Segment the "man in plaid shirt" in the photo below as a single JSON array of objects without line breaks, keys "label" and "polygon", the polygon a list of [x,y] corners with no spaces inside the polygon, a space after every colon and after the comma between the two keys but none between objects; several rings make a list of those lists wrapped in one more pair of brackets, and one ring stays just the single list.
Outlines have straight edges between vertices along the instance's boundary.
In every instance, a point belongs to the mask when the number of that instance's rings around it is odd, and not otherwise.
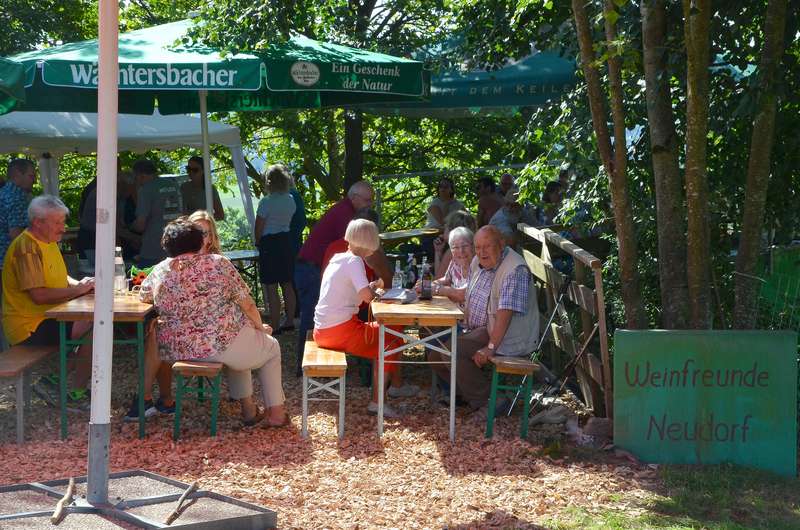
[{"label": "man in plaid shirt", "polygon": [[[497,228],[491,225],[479,229],[474,240],[476,257],[471,268],[470,281],[463,295],[466,302],[465,332],[458,337],[456,373],[458,392],[474,410],[487,405],[491,381],[491,373],[483,368],[489,363],[489,358],[496,355],[515,356],[527,356],[533,350],[538,339],[539,325],[534,285],[527,265],[522,257],[503,243],[503,236]],[[447,381],[450,369],[445,365],[431,365]],[[430,352],[430,358],[437,361],[446,360],[437,352]]]}]

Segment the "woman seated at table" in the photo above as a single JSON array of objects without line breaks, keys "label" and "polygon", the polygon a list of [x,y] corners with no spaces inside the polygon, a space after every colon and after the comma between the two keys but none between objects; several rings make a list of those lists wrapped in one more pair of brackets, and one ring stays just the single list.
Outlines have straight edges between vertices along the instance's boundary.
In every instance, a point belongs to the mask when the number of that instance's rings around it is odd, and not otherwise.
[{"label": "woman seated at table", "polygon": [[452,255],[448,244],[450,231],[458,227],[465,227],[473,233],[477,230],[477,225],[475,217],[465,210],[459,210],[448,215],[445,220],[444,229],[442,235],[436,238],[433,243],[435,251],[434,260],[434,273],[436,277],[440,277],[444,275],[448,268]]},{"label": "woman seated at table", "polygon": [[[379,325],[375,322],[363,322],[358,317],[358,309],[361,302],[370,303],[375,297],[374,289],[382,285],[381,279],[369,283],[365,271],[364,258],[373,254],[380,246],[377,226],[372,221],[357,218],[348,224],[345,235],[348,246],[347,251],[333,256],[322,275],[319,301],[315,309],[313,337],[318,346],[374,360],[378,358],[378,343]],[[373,414],[377,412],[378,387],[373,383],[373,395],[367,410]],[[389,406],[384,404],[384,417],[398,417],[399,413]],[[386,336],[386,350],[396,347],[398,338]],[[385,372],[392,375],[397,369],[397,364],[384,364]],[[373,362],[373,381],[377,382],[378,362]],[[386,358],[396,359],[395,355]]]},{"label": "woman seated at table", "polygon": [[203,246],[198,254],[221,254],[221,247],[215,220],[206,210],[198,210],[189,215],[188,220],[198,226],[201,230],[203,234]]},{"label": "woman seated at table", "polygon": [[[162,362],[158,354],[158,345],[156,337],[156,322],[154,318],[148,322],[146,331],[145,346],[144,406],[146,418],[158,414],[174,414],[174,399],[172,393],[172,371],[170,362]],[[203,236],[203,245],[198,254],[221,254],[220,244],[215,220],[206,210],[197,210],[187,218],[201,229]],[[138,397],[134,395],[133,401],[123,421],[138,421]],[[158,381],[159,397],[155,402],[152,398],[152,386],[154,381]],[[165,263],[172,259],[166,258]]]},{"label": "woman seated at table", "polygon": [[[207,362],[219,362],[225,365],[229,386],[229,395],[241,402],[244,426],[254,425],[266,419],[268,426],[283,426],[289,421],[284,408],[285,399],[281,382],[280,345],[271,335],[271,327],[262,324],[260,315],[246,285],[228,259],[218,254],[202,254],[204,235],[199,227],[185,219],[177,219],[166,226],[162,240],[162,246],[169,257],[156,266],[143,284],[143,301],[152,301],[160,313],[157,335],[162,357],[169,361],[187,360]],[[257,368],[266,411],[259,409],[252,398],[252,381],[251,372]]]},{"label": "woman seated at table", "polygon": [[432,286],[433,294],[445,296],[463,307],[465,290],[469,281],[470,271],[470,265],[474,256],[474,233],[466,227],[457,227],[449,232],[448,242],[452,258],[444,275],[433,282]]},{"label": "woman seated at table", "polygon": [[[380,246],[375,252],[364,258],[364,266],[367,279],[370,282],[380,279],[384,285],[389,285],[392,279],[393,272],[389,260]],[[413,397],[419,393],[420,388],[416,385],[404,383],[402,369],[398,369],[391,374],[391,384],[388,390],[388,395],[393,398],[406,397]],[[331,260],[336,254],[347,252],[349,243],[343,238],[329,243],[324,255],[321,269],[323,274]],[[369,220],[379,227],[379,217],[376,211],[370,208],[363,208],[356,211],[352,220],[363,219]],[[369,302],[362,302],[357,313],[359,319],[366,322],[369,318]]]}]

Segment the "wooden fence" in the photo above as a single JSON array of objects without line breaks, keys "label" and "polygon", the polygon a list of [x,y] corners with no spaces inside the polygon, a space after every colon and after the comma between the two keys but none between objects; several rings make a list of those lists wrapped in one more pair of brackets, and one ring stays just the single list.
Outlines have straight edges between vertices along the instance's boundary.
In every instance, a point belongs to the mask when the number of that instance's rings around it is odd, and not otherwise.
[{"label": "wooden fence", "polygon": [[[525,259],[534,275],[539,292],[540,325],[545,326],[550,315],[556,310],[556,317],[551,325],[550,344],[549,348],[553,367],[562,366],[575,357],[581,346],[597,326],[597,330],[585,353],[576,367],[577,379],[586,403],[594,412],[596,416],[612,417],[613,411],[611,363],[608,346],[608,338],[602,278],[602,261],[592,254],[548,228],[535,228],[520,222],[518,226],[520,244]],[[557,310],[555,306],[559,291],[567,278],[567,274],[571,275],[571,282],[561,304]]]}]

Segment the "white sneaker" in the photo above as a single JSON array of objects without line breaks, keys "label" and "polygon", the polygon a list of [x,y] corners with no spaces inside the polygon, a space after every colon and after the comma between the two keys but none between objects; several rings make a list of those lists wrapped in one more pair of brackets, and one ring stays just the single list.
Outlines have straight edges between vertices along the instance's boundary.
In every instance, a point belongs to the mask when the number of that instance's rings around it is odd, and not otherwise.
[{"label": "white sneaker", "polygon": [[[395,418],[399,418],[403,415],[400,412],[384,402],[383,410],[383,414],[384,418],[394,419]],[[367,408],[368,412],[373,415],[377,415],[378,407],[378,403],[370,402]]]},{"label": "white sneaker", "polygon": [[412,397],[416,396],[420,391],[420,386],[410,384],[406,384],[401,387],[390,386],[388,390],[388,396],[393,398]]}]

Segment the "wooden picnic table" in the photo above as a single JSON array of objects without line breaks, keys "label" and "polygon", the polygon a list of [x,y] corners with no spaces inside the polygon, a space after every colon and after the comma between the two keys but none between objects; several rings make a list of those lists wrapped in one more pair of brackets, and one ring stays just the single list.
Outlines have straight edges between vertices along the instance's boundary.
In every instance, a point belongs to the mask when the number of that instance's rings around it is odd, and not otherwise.
[{"label": "wooden picnic table", "polygon": [[[67,377],[66,370],[67,353],[70,348],[83,344],[87,338],[72,339],[66,335],[66,322],[89,321],[94,320],[95,300],[94,294],[87,294],[60,304],[45,312],[45,317],[57,320],[59,324],[60,403],[61,415],[61,438],[65,439],[67,435],[67,423],[66,408],[67,392],[66,381]],[[154,311],[154,306],[140,301],[138,296],[126,295],[120,295],[115,293],[113,301],[114,323],[136,323],[136,338],[132,339],[126,338],[114,339],[114,344],[131,344],[136,345],[138,370],[139,437],[143,438],[145,433],[144,400],[144,324],[148,315]]]},{"label": "wooden picnic table", "polygon": [[244,250],[225,251],[221,254],[226,257],[232,262],[246,282],[250,284],[251,292],[254,302],[258,305],[261,291],[259,273],[259,250],[246,249]]},{"label": "wooden picnic table", "polygon": [[[436,296],[431,300],[418,300],[414,303],[404,304],[373,301],[371,305],[374,320],[379,323],[378,389],[384,388],[384,363],[393,363],[434,364],[428,361],[386,361],[386,356],[401,352],[421,344],[428,348],[450,356],[450,400],[449,435],[451,443],[455,438],[456,373],[457,343],[457,322],[464,319],[464,314],[457,304],[442,296]],[[419,338],[408,335],[403,332],[397,332],[385,326],[413,326],[418,328],[445,327],[446,329]],[[383,420],[384,392],[378,392],[378,410],[377,414],[378,436],[383,434]],[[387,334],[399,337],[406,342],[400,346],[388,351],[385,348]],[[435,373],[432,377],[431,397],[434,398],[436,390],[435,381]],[[448,349],[445,345],[448,336],[452,339]]]}]

